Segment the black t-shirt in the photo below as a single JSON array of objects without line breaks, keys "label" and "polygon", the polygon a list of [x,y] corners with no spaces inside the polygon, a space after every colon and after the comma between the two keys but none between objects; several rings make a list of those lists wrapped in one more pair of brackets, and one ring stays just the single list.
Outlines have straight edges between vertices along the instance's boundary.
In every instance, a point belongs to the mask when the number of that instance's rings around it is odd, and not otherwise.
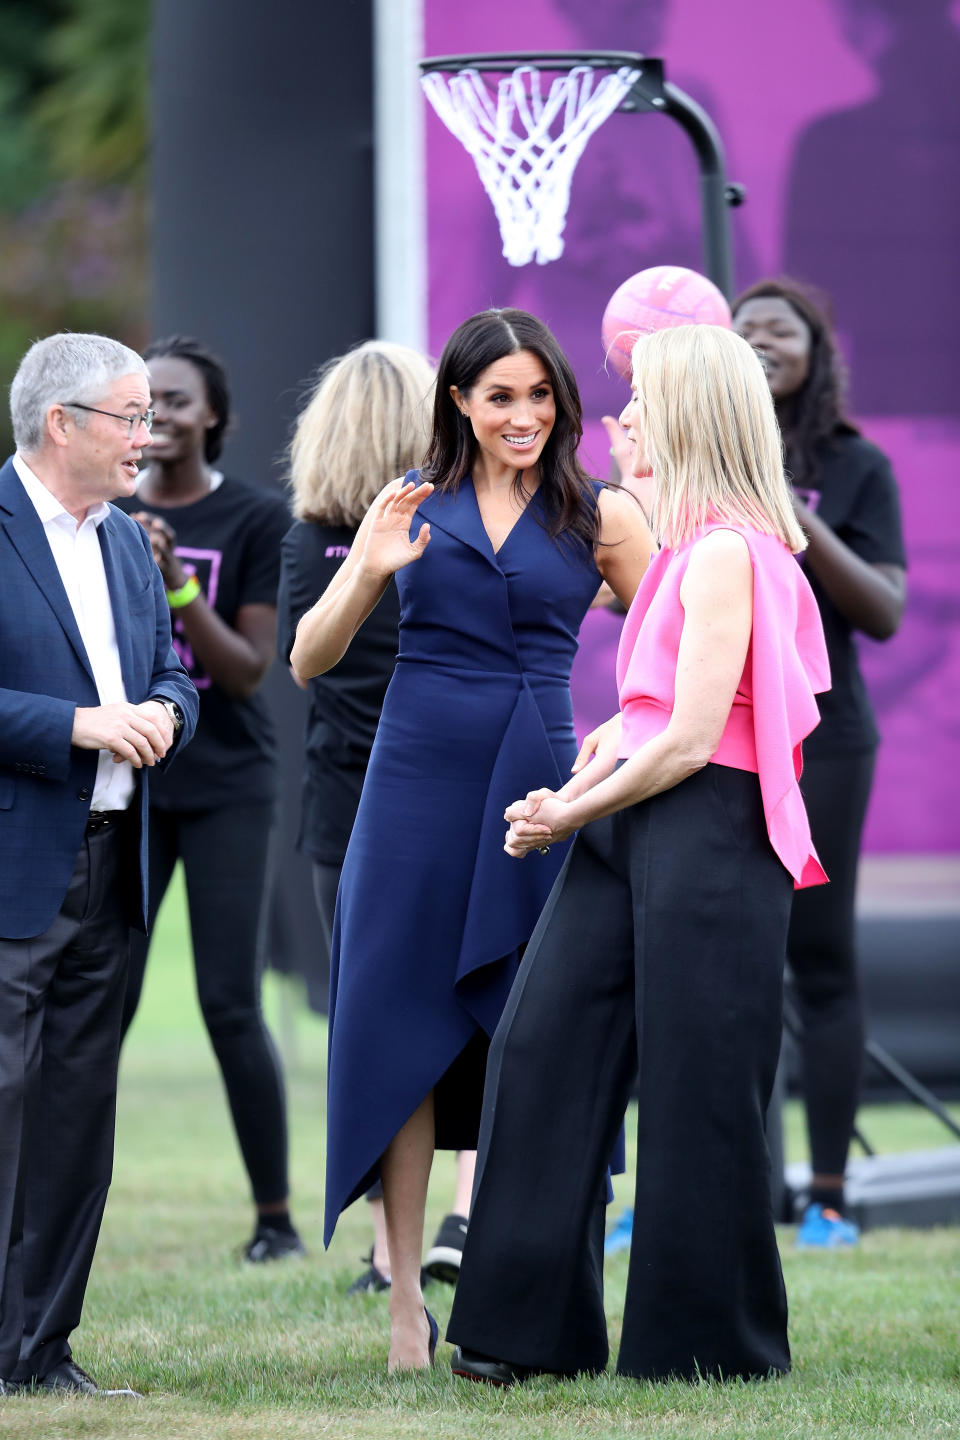
[{"label": "black t-shirt", "polygon": [[[400,608],[396,585],[392,579],[380,601],[359,629],[343,658],[330,671],[309,681],[309,710],[306,728],[306,752],[299,846],[308,855],[326,864],[341,864],[352,828],[387,686],[395,668]],[[278,599],[278,647],[282,660],[288,661],[299,619],[319,598],[348,555],[357,533],[354,528],[296,522],[283,539],[281,577]]]},{"label": "black t-shirt", "polygon": [[[897,485],[886,455],[865,439],[842,428],[834,436],[819,443],[817,472],[808,485],[796,487],[797,494],[858,557],[870,564],[906,565]],[[873,748],[880,739],[859,664],[853,629],[826,595],[810,567],[804,568],[820,607],[831,671],[831,690],[817,697],[822,721],[803,744],[806,757]]]},{"label": "black t-shirt", "polygon": [[[208,603],[230,627],[235,626],[237,611],[246,604],[276,605],[282,538],[290,517],[282,500],[267,491],[227,477],[201,500],[182,506],[158,506],[145,503],[137,494],[117,502],[128,514],[144,510],[163,519],[175,532],[175,550],[188,574],[196,574]],[[274,730],[261,694],[245,698],[230,697],[211,680],[193,653],[177,610],[171,610],[174,648],[200,694],[199,717],[194,738],[167,773],[151,776],[150,803],[160,809],[185,811],[274,798],[277,789]]]}]

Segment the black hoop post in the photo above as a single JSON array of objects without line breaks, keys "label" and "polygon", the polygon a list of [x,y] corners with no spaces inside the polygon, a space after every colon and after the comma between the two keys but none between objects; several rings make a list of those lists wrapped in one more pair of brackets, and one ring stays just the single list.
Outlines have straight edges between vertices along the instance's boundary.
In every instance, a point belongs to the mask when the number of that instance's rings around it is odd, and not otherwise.
[{"label": "black hoop post", "polygon": [[619,110],[662,113],[682,127],[694,145],[699,167],[705,273],[729,300],[733,299],[734,283],[728,208],[743,203],[744,187],[728,183],[723,145],[716,127],[706,111],[686,93],[664,79],[663,59],[632,52],[586,50],[576,51],[493,53],[431,57],[419,61],[420,74],[470,69],[482,72],[509,72],[526,65],[545,70],[568,71],[581,65],[612,69],[631,68],[639,73]]},{"label": "black hoop post", "polygon": [[701,106],[679,88],[668,82],[663,85],[667,101],[664,112],[684,129],[694,145],[699,165],[705,272],[730,302],[734,295],[733,264],[728,208],[732,204],[740,204],[745,196],[741,186],[728,186],[723,146],[716,126]]}]

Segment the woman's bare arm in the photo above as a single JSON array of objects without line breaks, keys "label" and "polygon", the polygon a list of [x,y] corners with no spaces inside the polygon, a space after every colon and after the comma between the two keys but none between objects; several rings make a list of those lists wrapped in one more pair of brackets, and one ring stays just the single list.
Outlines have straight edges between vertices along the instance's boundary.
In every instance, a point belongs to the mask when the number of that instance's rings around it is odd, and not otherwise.
[{"label": "woman's bare arm", "polygon": [[599,542],[595,551],[596,564],[604,580],[625,608],[629,607],[657,547],[639,503],[625,491],[607,488],[598,495],[599,525]]},{"label": "woman's bare arm", "polygon": [[394,572],[421,557],[429,541],[429,525],[422,525],[415,541],[410,541],[409,532],[417,507],[434,490],[431,484],[393,481],[379,494],[362,522],[349,555],[315,605],[300,618],[289,662],[297,677],[305,681],[328,670],[342,658],[357,631],[382,596]]},{"label": "woman's bare arm", "polygon": [[875,640],[889,639],[899,627],[906,601],[906,576],[902,567],[895,564],[870,563],[858,556],[822,519],[795,497],[794,509],[809,542],[804,561],[835,606],[850,624]]}]

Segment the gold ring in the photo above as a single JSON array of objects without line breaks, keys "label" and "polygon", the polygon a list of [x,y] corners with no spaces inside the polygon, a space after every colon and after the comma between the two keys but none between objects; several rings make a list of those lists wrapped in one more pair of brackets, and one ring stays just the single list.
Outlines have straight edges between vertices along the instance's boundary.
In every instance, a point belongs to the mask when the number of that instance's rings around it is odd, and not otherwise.
[{"label": "gold ring", "polygon": [[550,847],[549,845],[545,846],[539,846],[538,851],[541,855],[545,855],[549,853]]}]

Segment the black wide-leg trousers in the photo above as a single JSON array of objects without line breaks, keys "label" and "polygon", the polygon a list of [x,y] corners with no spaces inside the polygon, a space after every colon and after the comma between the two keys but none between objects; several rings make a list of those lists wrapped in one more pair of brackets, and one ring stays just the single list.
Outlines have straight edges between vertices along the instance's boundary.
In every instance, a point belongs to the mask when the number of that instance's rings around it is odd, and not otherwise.
[{"label": "black wide-leg trousers", "polygon": [[712,764],[667,792],[586,827],[579,835],[534,932],[489,1055],[473,1210],[447,1339],[488,1356],[559,1373],[600,1372],[609,1358],[601,1272],[591,1240],[604,1192],[605,1168],[639,1067],[638,1155],[633,1237],[618,1372],[636,1378],[761,1377],[789,1369],[786,1300],[773,1222],[764,1120],[779,1053],[784,959],[793,882],[769,845],[756,775]]}]

